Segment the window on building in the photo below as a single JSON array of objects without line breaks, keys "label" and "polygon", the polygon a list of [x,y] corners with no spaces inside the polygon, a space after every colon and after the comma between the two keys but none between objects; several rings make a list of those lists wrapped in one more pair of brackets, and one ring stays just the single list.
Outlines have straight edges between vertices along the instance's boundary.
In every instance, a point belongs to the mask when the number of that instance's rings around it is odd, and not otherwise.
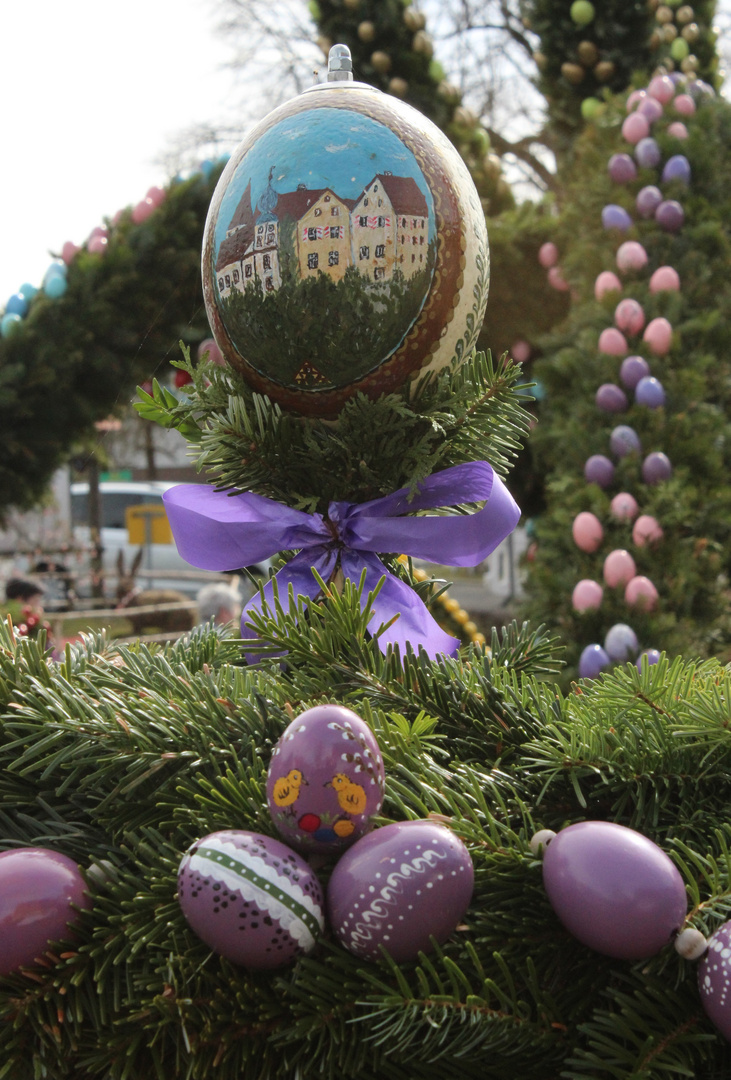
[{"label": "window on building", "polygon": [[249,263],[244,266],[244,274],[246,278],[251,278],[253,273],[252,269],[252,265]]},{"label": "window on building", "polygon": [[359,250],[359,257],[361,260],[368,259],[370,254],[369,250],[369,246],[361,246]]},{"label": "window on building", "polygon": [[268,293],[268,291],[273,291],[274,287],[273,278],[269,276],[265,278],[265,289]]},{"label": "window on building", "polygon": [[378,222],[378,227],[382,227],[381,228],[385,226],[385,217],[381,216],[379,216],[377,220]]},{"label": "window on building", "polygon": [[322,212],[322,209],[318,207],[319,208],[315,208],[314,212],[314,216],[321,216]]},{"label": "window on building", "polygon": [[403,245],[405,242],[405,237],[403,233],[401,236],[401,244]]},{"label": "window on building", "polygon": [[329,229],[329,234],[331,238],[338,239],[343,239],[343,227],[339,226],[333,226],[331,225]]},{"label": "window on building", "polygon": [[385,258],[385,246],[386,245],[382,244],[375,247],[375,258]]},{"label": "window on building", "polygon": [[239,272],[236,268],[233,272],[233,281],[234,285],[238,283],[240,277]]},{"label": "window on building", "polygon": [[271,269],[271,258],[269,254],[263,254],[263,270],[267,270]]},{"label": "window on building", "polygon": [[224,287],[224,281],[223,277],[218,278],[219,289],[222,290]]},{"label": "window on building", "polygon": [[367,216],[359,216],[359,226],[363,227],[367,227]]},{"label": "window on building", "polygon": [[317,229],[311,227],[307,229],[307,240],[313,241],[317,239]]},{"label": "window on building", "polygon": [[328,266],[334,266],[339,264],[339,253],[337,250],[329,251],[328,258]]},{"label": "window on building", "polygon": [[412,254],[411,259],[412,263],[414,263],[416,259],[416,255],[414,254]]},{"label": "window on building", "polygon": [[[373,191],[376,192],[379,190],[378,186],[376,183],[373,188]],[[380,201],[379,199],[379,203],[380,205]]]},{"label": "window on building", "polygon": [[402,217],[401,220],[401,226],[405,228],[407,223],[405,217]]},{"label": "window on building", "polygon": [[369,201],[367,197],[363,199],[363,204],[364,206],[368,206],[369,205]]},{"label": "window on building", "polygon": [[334,205],[331,209],[331,216],[335,217],[340,215],[339,214],[339,207]]},{"label": "window on building", "polygon": [[231,284],[230,275],[226,274],[225,277],[225,282],[227,289]]},{"label": "window on building", "polygon": [[374,267],[374,280],[380,280],[384,278],[386,272],[385,267]]},{"label": "window on building", "polygon": [[263,245],[263,237],[260,231],[257,235],[256,240],[256,247],[261,248]]},{"label": "window on building", "polygon": [[330,195],[325,195],[324,200],[325,203],[330,202]]},{"label": "window on building", "polygon": [[267,225],[267,238],[269,239],[273,238],[275,230],[273,223]]},{"label": "window on building", "polygon": [[318,268],[318,263],[319,261],[317,253],[310,253],[307,257],[307,263],[308,269],[314,269]]},{"label": "window on building", "polygon": [[383,205],[382,200],[381,198],[378,198],[377,202],[379,207]]},{"label": "window on building", "polygon": [[419,241],[420,245],[423,245],[424,243],[424,235],[420,236]]},{"label": "window on building", "polygon": [[417,219],[413,218],[415,219],[412,219],[412,228],[416,229],[417,227]]}]

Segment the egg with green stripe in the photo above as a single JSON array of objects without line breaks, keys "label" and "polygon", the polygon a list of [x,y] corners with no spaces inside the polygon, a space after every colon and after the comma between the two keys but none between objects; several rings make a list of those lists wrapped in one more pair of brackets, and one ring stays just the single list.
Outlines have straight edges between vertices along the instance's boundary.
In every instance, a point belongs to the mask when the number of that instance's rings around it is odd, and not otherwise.
[{"label": "egg with green stripe", "polygon": [[210,834],[192,844],[181,861],[178,874],[178,899],[187,922],[207,946],[231,962],[252,969],[278,968],[312,950],[324,926],[324,897],[319,881],[305,860],[280,841],[264,835],[243,830],[226,830]]}]

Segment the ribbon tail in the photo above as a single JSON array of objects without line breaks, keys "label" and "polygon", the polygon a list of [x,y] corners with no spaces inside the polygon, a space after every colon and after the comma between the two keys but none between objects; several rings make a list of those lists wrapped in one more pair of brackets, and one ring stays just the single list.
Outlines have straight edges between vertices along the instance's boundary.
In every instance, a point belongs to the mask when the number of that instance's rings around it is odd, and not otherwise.
[{"label": "ribbon tail", "polygon": [[[412,588],[391,574],[376,556],[368,552],[342,553],[341,564],[344,575],[354,582],[358,581],[364,568],[366,572],[361,608],[368,602],[368,594],[375,590],[382,578],[385,578],[378,593],[372,601],[374,616],[371,633],[377,636],[379,646],[385,654],[388,647],[398,645],[403,657],[408,643],[416,651],[422,647],[432,661],[442,654],[454,655],[460,646],[460,640],[448,634],[441,628]],[[391,623],[379,634],[378,629],[387,623]]]},{"label": "ribbon tail", "polygon": [[[262,610],[262,593],[264,603],[273,611],[275,603],[273,582],[276,581],[277,592],[282,606],[287,607],[289,586],[292,585],[295,598],[303,596],[313,599],[320,593],[320,587],[312,572],[313,567],[323,579],[327,580],[335,566],[336,554],[324,549],[316,550],[310,549],[300,553],[291,560],[248,601],[243,610],[241,618],[241,635],[243,640],[256,640],[258,636],[255,628],[249,621],[251,615]],[[255,653],[247,653],[246,658],[248,664],[255,664],[260,657]]]}]

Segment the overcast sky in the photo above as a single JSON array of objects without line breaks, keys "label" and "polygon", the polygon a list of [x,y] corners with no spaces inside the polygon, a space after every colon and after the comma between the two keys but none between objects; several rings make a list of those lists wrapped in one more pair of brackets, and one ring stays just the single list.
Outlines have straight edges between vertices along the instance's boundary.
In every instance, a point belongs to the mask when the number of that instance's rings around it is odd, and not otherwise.
[{"label": "overcast sky", "polygon": [[[0,233],[0,305],[26,281],[38,286],[52,257],[68,239],[80,244],[103,218],[141,199],[152,184],[163,184],[170,178],[157,160],[182,129],[232,116],[230,102],[241,97],[234,89],[234,76],[222,67],[230,56],[225,41],[215,33],[216,0],[125,0],[124,5],[95,0],[7,0],[2,6],[2,50],[0,54],[0,99],[2,103],[2,203]],[[725,26],[731,0],[721,0],[721,24]]]}]

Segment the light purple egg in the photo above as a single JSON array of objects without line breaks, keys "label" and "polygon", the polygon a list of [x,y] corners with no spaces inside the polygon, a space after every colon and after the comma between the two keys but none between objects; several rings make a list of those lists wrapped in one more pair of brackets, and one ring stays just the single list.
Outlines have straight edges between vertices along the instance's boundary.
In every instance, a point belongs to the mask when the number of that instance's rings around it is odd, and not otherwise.
[{"label": "light purple egg", "polygon": [[675,200],[664,200],[657,208],[655,212],[655,219],[658,224],[664,231],[672,233],[678,232],[683,226],[685,219],[684,211],[680,203]]},{"label": "light purple egg", "polygon": [[620,664],[636,656],[639,648],[636,633],[628,624],[617,623],[610,628],[605,637],[604,648],[610,659]]},{"label": "light purple egg", "polygon": [[727,1040],[731,1041],[731,921],[726,921],[712,936],[708,942],[708,950],[699,963],[698,974],[698,984],[703,1008],[710,1020]]},{"label": "light purple egg", "polygon": [[644,376],[638,383],[635,389],[635,400],[638,404],[649,408],[654,409],[664,406],[665,402],[665,391],[660,381],[652,376]]},{"label": "light purple egg", "polygon": [[626,410],[628,403],[627,397],[623,390],[617,385],[610,383],[600,385],[595,396],[595,403],[600,410],[611,413],[617,413]]},{"label": "light purple egg", "polygon": [[601,645],[594,643],[587,646],[583,649],[579,659],[578,670],[579,677],[590,679],[597,678],[603,669],[607,668],[611,663],[609,655]]},{"label": "light purple egg", "polygon": [[659,650],[655,649],[645,649],[638,657],[636,661],[636,666],[640,671],[642,668],[643,657],[646,658],[648,665],[652,666],[658,663],[661,655]]},{"label": "light purple egg", "polygon": [[273,750],[267,778],[267,800],[272,819],[284,840],[304,853],[338,851],[350,845],[370,829],[372,817],[380,811],[384,798],[385,778],[382,757],[375,736],[367,724],[353,711],[337,704],[324,704],[304,711],[288,725]]},{"label": "light purple egg", "polygon": [[599,821],[584,821],[569,826],[558,833],[547,846],[543,860],[543,879],[548,897],[559,919],[574,937],[597,952],[619,959],[643,959],[654,955],[667,945],[685,920],[688,907],[683,878],[666,853],[642,834],[617,824]]},{"label": "light purple egg", "polygon": [[646,456],[642,464],[642,477],[645,482],[652,485],[657,484],[670,479],[673,471],[671,463],[668,457],[662,452],[652,452]]},{"label": "light purple egg", "polygon": [[689,185],[691,178],[691,167],[686,155],[673,155],[666,161],[662,174],[662,182],[679,181],[685,185]]},{"label": "light purple egg", "polygon": [[616,183],[626,183],[636,178],[637,172],[636,166],[631,156],[625,153],[613,154],[608,163],[608,170],[611,180]]},{"label": "light purple egg", "polygon": [[640,190],[636,197],[635,203],[637,211],[642,218],[647,219],[653,217],[658,207],[663,202],[663,197],[662,193],[658,187],[653,185],[647,185]]},{"label": "light purple egg", "polygon": [[654,123],[662,117],[664,111],[661,102],[652,97],[646,97],[639,105],[637,111],[646,117],[651,124]]},{"label": "light purple egg", "polygon": [[381,956],[380,945],[398,962],[406,962],[417,959],[419,951],[431,951],[430,936],[442,944],[461,922],[471,900],[474,882],[474,870],[469,853],[463,842],[449,828],[431,821],[420,820],[395,823],[376,830],[359,840],[337,862],[328,886],[327,899],[329,922],[336,937],[347,950],[362,958],[374,960]]},{"label": "light purple egg", "polygon": [[634,389],[642,378],[650,374],[650,365],[642,356],[634,355],[625,358],[622,363],[620,370],[620,379],[627,389]]},{"label": "light purple egg", "polygon": [[34,847],[13,849],[0,853],[0,978],[26,966],[31,966],[55,941],[72,939],[73,933],[68,927],[78,919],[76,908],[88,909],[92,905],[77,863],[69,857],[45,848]]},{"label": "light purple egg", "polygon": [[639,140],[635,147],[634,153],[636,161],[641,168],[646,169],[656,168],[660,162],[661,158],[661,153],[660,148],[656,140],[653,137],[649,136]]},{"label": "light purple egg", "polygon": [[209,835],[195,842],[184,855],[178,872],[178,899],[185,918],[195,933],[214,951],[232,962],[254,970],[277,968],[312,950],[324,926],[324,899],[319,881],[305,860],[280,841],[246,830],[224,830]]},{"label": "light purple egg", "polygon": [[599,487],[604,488],[608,487],[612,482],[614,475],[615,467],[612,461],[604,455],[593,455],[585,462],[584,471],[585,479],[590,483],[596,483]]},{"label": "light purple egg", "polygon": [[616,204],[608,204],[603,208],[601,216],[602,225],[605,230],[616,229],[623,232],[628,230],[633,224],[632,219],[627,211],[622,207]]},{"label": "light purple egg", "polygon": [[631,454],[641,452],[641,443],[637,432],[632,428],[626,425],[619,425],[612,430],[610,437],[610,448],[612,453],[617,457],[622,458]]}]

